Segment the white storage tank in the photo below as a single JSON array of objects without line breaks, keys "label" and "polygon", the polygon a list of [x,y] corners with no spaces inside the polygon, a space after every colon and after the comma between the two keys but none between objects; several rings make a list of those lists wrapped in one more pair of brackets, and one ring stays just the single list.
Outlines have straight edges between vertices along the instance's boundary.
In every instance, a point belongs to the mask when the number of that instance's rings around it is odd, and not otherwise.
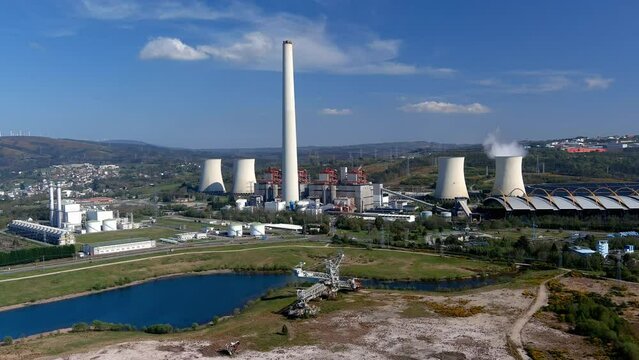
[{"label": "white storage tank", "polygon": [[440,214],[440,215],[444,220],[451,221],[452,219],[452,212],[446,211],[442,211]]},{"label": "white storage tank", "polygon": [[90,233],[101,232],[102,228],[102,222],[96,220],[86,221],[86,227],[87,233]]},{"label": "white storage tank", "polygon": [[243,234],[243,229],[242,224],[238,223],[233,223],[228,225],[227,235],[230,237],[241,237]]},{"label": "white storage tank", "polygon": [[420,213],[420,217],[423,218],[429,218],[433,216],[433,212],[431,211],[423,211]]},{"label": "white storage tank", "polygon": [[239,211],[243,211],[246,206],[247,200],[245,199],[238,199],[235,201],[236,207],[236,209]]},{"label": "white storage tank", "polygon": [[252,223],[250,226],[250,234],[251,236],[262,237],[266,235],[266,228],[264,224],[258,223]]},{"label": "white storage tank", "polygon": [[107,219],[102,222],[102,230],[105,231],[113,231],[117,230],[117,220],[115,219]]}]

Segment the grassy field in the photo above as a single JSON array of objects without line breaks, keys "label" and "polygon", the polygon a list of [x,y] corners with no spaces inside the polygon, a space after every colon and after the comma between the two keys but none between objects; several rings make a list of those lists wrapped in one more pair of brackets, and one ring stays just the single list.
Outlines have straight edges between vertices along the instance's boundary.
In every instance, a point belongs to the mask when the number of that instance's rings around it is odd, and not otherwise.
[{"label": "grassy field", "polygon": [[88,244],[116,240],[138,238],[142,238],[157,239],[165,237],[171,237],[180,231],[162,227],[151,227],[149,228],[145,228],[139,229],[103,232],[79,235],[76,236],[76,242],[82,244]]},{"label": "grassy field", "polygon": [[[128,283],[166,275],[221,269],[234,269],[257,270],[267,267],[275,266],[282,269],[289,269],[303,260],[311,267],[321,268],[321,260],[325,257],[336,253],[337,249],[314,245],[305,247],[292,245],[275,245],[222,247],[211,250],[190,251],[156,256],[149,259],[139,258],[134,262],[107,264],[86,264],[75,267],[83,270],[0,283],[0,306],[31,302],[75,293],[105,289]],[[368,278],[391,279],[434,279],[455,278],[485,273],[504,271],[504,267],[485,262],[455,258],[434,256],[427,254],[395,251],[352,249],[343,249],[346,255],[342,268],[342,274]],[[33,272],[17,275],[0,277],[0,279],[21,277],[39,273]],[[85,268],[88,266],[101,266],[93,268]]]},{"label": "grassy field", "polygon": [[159,226],[170,227],[176,229],[176,230],[181,227],[185,227],[183,231],[198,231],[209,224],[202,224],[204,223],[195,222],[192,220],[182,220],[166,218],[159,218],[154,226]]}]

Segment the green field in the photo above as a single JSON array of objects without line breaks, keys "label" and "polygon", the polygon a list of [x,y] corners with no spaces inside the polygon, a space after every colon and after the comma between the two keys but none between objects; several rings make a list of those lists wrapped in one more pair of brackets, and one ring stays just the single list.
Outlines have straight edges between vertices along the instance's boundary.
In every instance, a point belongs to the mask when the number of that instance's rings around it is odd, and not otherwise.
[{"label": "green field", "polygon": [[177,230],[180,227],[184,227],[184,231],[200,231],[203,227],[208,226],[208,224],[192,221],[194,220],[182,220],[167,218],[159,218],[156,223],[155,226],[169,227]]},{"label": "green field", "polygon": [[159,239],[173,236],[180,231],[162,227],[152,227],[148,228],[125,230],[103,232],[79,235],[76,236],[76,242],[80,244],[88,244],[115,240],[139,238]]},{"label": "green field", "polygon": [[[213,250],[198,250],[154,256],[150,258],[138,257],[131,262],[120,263],[127,260],[115,260],[110,263],[85,263],[74,267],[83,270],[0,283],[0,306],[29,302],[81,292],[98,290],[165,275],[226,269],[258,270],[274,268],[289,269],[303,260],[312,267],[322,269],[321,258],[337,253],[337,249],[312,244],[298,245],[289,245],[257,245],[220,247]],[[505,267],[485,262],[457,258],[433,256],[429,254],[382,250],[371,250],[343,248],[346,258],[342,267],[342,274],[367,278],[416,280],[453,278],[505,271]],[[17,275],[0,276],[0,280],[10,278],[18,278],[39,273],[36,271]]]}]

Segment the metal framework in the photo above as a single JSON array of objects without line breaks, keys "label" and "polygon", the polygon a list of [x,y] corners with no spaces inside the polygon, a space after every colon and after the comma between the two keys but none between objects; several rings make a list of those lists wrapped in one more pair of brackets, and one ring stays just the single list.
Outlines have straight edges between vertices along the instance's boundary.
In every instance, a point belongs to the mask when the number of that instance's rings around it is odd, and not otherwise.
[{"label": "metal framework", "polygon": [[304,262],[299,263],[293,270],[294,274],[299,278],[314,279],[319,281],[307,289],[297,289],[297,299],[288,309],[286,313],[291,317],[306,317],[315,315],[320,309],[308,303],[312,300],[321,297],[334,298],[340,290],[355,291],[361,287],[360,281],[356,278],[341,279],[339,267],[345,255],[341,252],[333,258],[325,259],[325,272],[321,272],[311,271],[303,269]]}]

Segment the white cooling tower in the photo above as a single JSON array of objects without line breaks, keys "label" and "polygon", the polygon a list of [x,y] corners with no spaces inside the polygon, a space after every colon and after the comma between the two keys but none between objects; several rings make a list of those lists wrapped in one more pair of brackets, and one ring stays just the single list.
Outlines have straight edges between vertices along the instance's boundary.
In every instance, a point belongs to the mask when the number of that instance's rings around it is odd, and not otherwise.
[{"label": "white cooling tower", "polygon": [[296,127],[295,97],[294,82],[293,45],[291,41],[287,40],[283,42],[283,110],[282,165],[283,199],[287,202],[295,202],[299,201],[299,188],[298,171],[297,150]]},{"label": "white cooling tower", "polygon": [[522,196],[526,195],[522,172],[522,156],[495,156],[496,164],[496,176],[494,185],[491,194],[496,195]]},{"label": "white cooling tower", "polygon": [[255,170],[255,159],[239,159],[234,161],[232,193],[235,194],[253,194],[256,181]]},{"label": "white cooling tower", "polygon": [[464,168],[464,157],[440,157],[438,160],[438,177],[434,197],[438,199],[447,200],[453,200],[456,198],[469,198],[465,181]]},{"label": "white cooling tower", "polygon": [[223,182],[221,166],[222,166],[222,159],[209,159],[205,160],[202,166],[202,170],[200,179],[199,192],[216,193],[225,193],[225,187]]}]

